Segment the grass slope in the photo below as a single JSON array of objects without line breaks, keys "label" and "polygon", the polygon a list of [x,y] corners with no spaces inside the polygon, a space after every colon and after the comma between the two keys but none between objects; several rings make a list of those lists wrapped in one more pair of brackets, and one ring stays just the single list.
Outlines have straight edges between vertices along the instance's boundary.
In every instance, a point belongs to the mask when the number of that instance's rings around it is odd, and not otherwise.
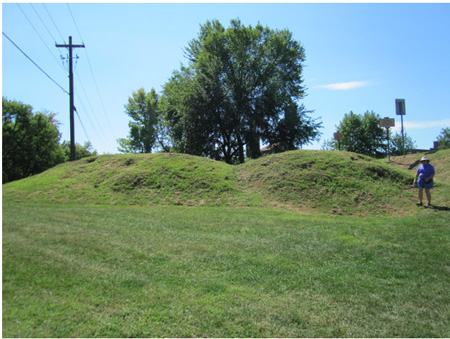
[{"label": "grass slope", "polygon": [[315,210],[319,212],[345,214],[390,213],[402,213],[410,210],[412,194],[412,176],[406,172],[378,162],[374,159],[353,153],[343,152],[308,151],[295,151],[275,155],[248,162],[241,166],[240,174],[249,189],[257,192],[273,202],[296,209],[301,208],[311,211]]},{"label": "grass slope", "polygon": [[450,184],[450,149],[434,152],[430,152],[401,156],[391,157],[391,164],[397,167],[408,171],[415,174],[420,164],[420,160],[422,156],[426,156],[430,159],[430,163],[435,167],[436,172],[435,181]]},{"label": "grass slope", "polygon": [[157,204],[180,205],[198,205],[206,203],[221,205],[239,197],[239,190],[236,176],[232,167],[223,163],[203,158],[180,154],[161,154],[109,155],[97,156],[59,165],[52,169],[38,175],[12,183],[3,186],[3,197],[17,201],[31,201],[87,204],[140,205]]},{"label": "grass slope", "polygon": [[[58,166],[37,176],[3,185],[2,282],[2,336],[7,337],[449,337],[449,237],[448,209],[426,209],[413,207],[416,191],[411,187],[413,172],[352,153],[296,151],[250,161],[238,167],[202,158],[176,154],[100,156]],[[437,153],[432,157],[439,179],[433,194],[442,206],[448,206],[450,189],[444,181],[447,153]],[[377,215],[360,218],[327,214],[332,213]],[[305,215],[296,211],[314,213],[318,215]]]},{"label": "grass slope", "polygon": [[[18,181],[3,185],[3,201],[89,204],[138,205],[236,206],[274,206],[309,213],[325,213],[366,215],[371,214],[404,214],[415,213],[414,205],[416,192],[412,186],[413,174],[382,162],[353,153],[318,151],[293,151],[249,161],[242,165],[234,166],[201,157],[179,154],[103,155],[63,164],[38,175]],[[443,182],[435,189],[448,190],[447,183]],[[448,196],[437,194],[443,204]],[[449,159],[448,152],[441,157]],[[437,165],[437,171],[442,171]]]},{"label": "grass slope", "polygon": [[448,212],[425,209],[423,217],[374,217],[360,218],[325,215],[310,216],[278,209],[163,206],[143,207],[5,203],[3,214],[3,337],[445,337],[449,337],[449,235]]}]

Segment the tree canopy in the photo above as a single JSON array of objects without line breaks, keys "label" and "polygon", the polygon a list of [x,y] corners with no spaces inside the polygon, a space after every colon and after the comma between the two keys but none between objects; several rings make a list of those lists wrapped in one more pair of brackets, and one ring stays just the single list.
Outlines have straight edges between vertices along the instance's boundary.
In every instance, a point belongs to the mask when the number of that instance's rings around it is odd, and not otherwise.
[{"label": "tree canopy", "polygon": [[59,163],[64,162],[65,158],[65,154],[59,144],[60,135],[54,113],[39,113],[33,114],[31,106],[15,101],[10,101],[2,97],[2,137],[3,147],[2,162],[3,168],[2,179],[3,183],[23,178],[43,171],[54,166]]},{"label": "tree canopy", "polygon": [[[378,152],[384,151],[386,135],[385,131],[379,125],[380,116],[373,112],[366,111],[362,116],[352,112],[346,114],[336,129],[343,134],[340,143],[341,150],[353,152],[374,157],[376,157]],[[337,150],[337,141],[332,141],[330,144]]]},{"label": "tree canopy", "polygon": [[260,140],[267,143],[284,143],[289,148],[303,145],[318,137],[320,124],[306,115],[312,112],[297,103],[305,94],[302,77],[303,63],[305,59],[304,50],[300,43],[294,40],[289,30],[272,30],[261,25],[244,27],[239,20],[232,20],[229,28],[225,29],[217,20],[202,25],[198,37],[190,41],[185,51],[189,64],[174,72],[171,78],[164,86],[162,102],[175,150],[182,152],[224,160],[228,163],[244,162],[245,156],[258,157],[260,153]]},{"label": "tree canopy", "polygon": [[441,133],[438,137],[439,147],[439,149],[449,149],[450,147],[450,127],[442,129]]},{"label": "tree canopy", "polygon": [[[59,123],[56,119],[56,113],[42,112],[33,113],[31,106],[12,100],[8,100],[2,97],[2,140],[3,144],[2,151],[2,182],[4,183],[24,178],[44,171],[58,164],[69,160],[70,156],[70,144],[66,141],[60,144],[61,135],[58,128]],[[96,154],[96,150],[92,151],[92,146],[88,141],[83,147],[76,143],[76,159]]]}]

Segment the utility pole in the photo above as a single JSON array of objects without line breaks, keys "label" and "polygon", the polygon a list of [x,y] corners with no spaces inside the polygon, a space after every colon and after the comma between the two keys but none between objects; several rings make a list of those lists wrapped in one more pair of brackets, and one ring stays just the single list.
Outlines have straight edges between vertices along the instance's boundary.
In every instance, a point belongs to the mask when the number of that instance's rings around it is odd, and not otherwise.
[{"label": "utility pole", "polygon": [[73,74],[72,48],[85,48],[84,44],[80,45],[72,45],[72,36],[69,36],[69,45],[56,44],[56,47],[60,48],[63,47],[69,49],[69,85],[70,107],[70,144],[71,152],[70,161],[75,161],[75,139],[74,116],[74,97]]}]

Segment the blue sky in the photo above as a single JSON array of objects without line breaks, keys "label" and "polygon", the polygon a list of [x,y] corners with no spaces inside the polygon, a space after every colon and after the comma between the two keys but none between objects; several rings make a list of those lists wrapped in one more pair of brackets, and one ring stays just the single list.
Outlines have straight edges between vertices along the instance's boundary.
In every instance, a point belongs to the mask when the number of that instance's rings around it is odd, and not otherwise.
[{"label": "blue sky", "polygon": [[[2,31],[54,80],[68,92],[67,62],[60,59],[67,56],[67,48],[55,48],[55,44],[68,43],[68,36],[72,36],[74,44],[85,44],[86,49],[75,49],[75,103],[80,119],[76,118],[76,141],[82,144],[88,139],[99,153],[118,153],[116,139],[127,136],[129,118],[124,112],[124,106],[132,92],[142,87],[148,91],[153,87],[158,93],[174,71],[187,62],[183,50],[190,40],[197,37],[200,25],[209,20],[217,19],[227,28],[231,19],[239,18],[245,26],[259,23],[272,29],[289,29],[305,49],[306,58],[303,76],[308,95],[301,102],[323,122],[322,139],[303,148],[308,149],[320,149],[325,139],[331,139],[344,115],[352,111],[358,115],[371,110],[381,116],[396,118],[396,128],[400,129],[400,116],[395,115],[395,98],[405,99],[406,109],[404,124],[407,134],[415,141],[418,148],[430,149],[443,128],[450,127],[450,3],[397,3],[322,3],[138,3],[130,4],[108,3],[32,3],[3,3],[2,5]],[[34,65],[2,34],[2,96],[31,105],[35,112],[45,110],[57,113],[63,140],[69,140],[69,96]]]}]

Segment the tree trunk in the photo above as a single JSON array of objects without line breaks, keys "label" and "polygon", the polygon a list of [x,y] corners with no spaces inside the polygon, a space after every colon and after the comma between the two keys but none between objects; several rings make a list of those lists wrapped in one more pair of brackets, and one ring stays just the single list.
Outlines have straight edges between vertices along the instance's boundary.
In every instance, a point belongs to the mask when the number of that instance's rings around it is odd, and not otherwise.
[{"label": "tree trunk", "polygon": [[237,138],[238,140],[239,157],[239,161],[241,164],[245,162],[244,149],[244,145],[242,139],[240,135],[239,134]]}]

